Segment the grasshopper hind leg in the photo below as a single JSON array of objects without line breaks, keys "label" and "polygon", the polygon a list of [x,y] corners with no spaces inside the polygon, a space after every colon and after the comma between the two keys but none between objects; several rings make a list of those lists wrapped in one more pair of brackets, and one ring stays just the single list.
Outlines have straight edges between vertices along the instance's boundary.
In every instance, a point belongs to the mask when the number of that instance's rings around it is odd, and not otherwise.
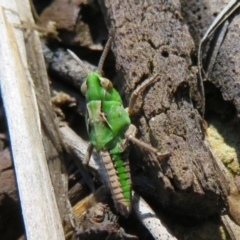
[{"label": "grasshopper hind leg", "polygon": [[127,139],[132,142],[136,145],[137,145],[143,149],[144,149],[149,152],[153,153],[157,155],[157,157],[162,158],[166,158],[164,157],[170,156],[170,154],[169,152],[161,153],[155,148],[151,146],[151,145],[144,142],[140,140],[135,137],[136,135],[136,128],[132,123],[130,126],[129,124],[127,131],[126,129],[125,135],[126,139]]},{"label": "grasshopper hind leg", "polygon": [[[135,126],[131,124],[126,131],[125,134],[126,139],[127,139],[147,151],[157,155],[157,157],[162,158],[164,158],[170,155],[170,153],[169,152],[161,153],[155,148],[151,146],[151,145],[139,140],[135,137],[136,135],[136,128]],[[149,86],[153,83],[157,81],[159,78],[159,74],[157,74],[152,77],[147,79],[134,90],[130,98],[129,105],[127,109],[126,109],[129,115],[131,115],[133,112],[134,106],[139,95],[142,92]]]}]

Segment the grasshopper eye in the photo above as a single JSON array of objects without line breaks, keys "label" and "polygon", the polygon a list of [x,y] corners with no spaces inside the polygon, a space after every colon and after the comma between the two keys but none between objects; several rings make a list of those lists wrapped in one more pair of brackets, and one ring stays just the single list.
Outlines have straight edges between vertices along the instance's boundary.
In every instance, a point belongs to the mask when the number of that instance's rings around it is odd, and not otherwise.
[{"label": "grasshopper eye", "polygon": [[113,87],[112,83],[109,79],[101,77],[99,77],[100,83],[103,88],[108,91],[112,89]]},{"label": "grasshopper eye", "polygon": [[86,95],[87,87],[86,81],[84,81],[81,86],[81,91],[84,96]]}]

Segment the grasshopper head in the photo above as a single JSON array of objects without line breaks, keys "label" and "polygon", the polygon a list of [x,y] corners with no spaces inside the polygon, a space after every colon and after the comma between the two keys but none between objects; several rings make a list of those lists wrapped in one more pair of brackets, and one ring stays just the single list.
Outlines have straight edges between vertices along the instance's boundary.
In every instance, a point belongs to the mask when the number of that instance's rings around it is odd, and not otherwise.
[{"label": "grasshopper head", "polygon": [[100,96],[106,95],[107,91],[109,94],[113,88],[112,82],[108,79],[100,76],[100,74],[96,72],[93,72],[89,73],[86,79],[81,86],[81,91],[84,96],[86,96],[86,98],[90,97],[91,100],[102,100],[102,97]]},{"label": "grasshopper head", "polygon": [[114,89],[111,81],[106,78],[101,77],[99,73],[95,72],[92,72],[88,74],[88,75],[85,82],[82,84],[81,89],[82,94],[85,95],[87,102],[92,101],[113,101],[117,102],[122,103],[122,100],[118,92]]},{"label": "grasshopper head", "polygon": [[[105,89],[106,91],[110,91],[113,87],[113,86],[112,82],[108,79],[100,76],[98,73],[93,72],[89,74],[88,74],[87,78],[83,83],[81,86],[81,91],[83,95],[86,95],[87,89],[88,91],[88,86],[91,85],[91,87],[101,87]],[[97,84],[100,83],[100,86]]]},{"label": "grasshopper head", "polygon": [[88,74],[86,79],[81,86],[81,91],[83,95],[87,97],[88,95],[92,96],[90,95],[96,95],[93,93],[97,90],[98,92],[101,86],[99,81],[99,77],[100,77],[98,73],[96,72],[92,72]]}]

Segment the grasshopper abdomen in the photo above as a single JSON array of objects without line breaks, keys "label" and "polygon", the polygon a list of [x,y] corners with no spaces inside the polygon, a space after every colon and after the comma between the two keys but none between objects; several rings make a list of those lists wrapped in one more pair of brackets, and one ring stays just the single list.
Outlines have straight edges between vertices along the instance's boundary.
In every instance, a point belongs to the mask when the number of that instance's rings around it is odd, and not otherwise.
[{"label": "grasshopper abdomen", "polygon": [[121,158],[121,154],[115,154],[111,155],[108,150],[104,150],[100,151],[100,156],[102,163],[103,167],[104,166],[107,179],[108,183],[107,183],[112,195],[112,196],[116,210],[121,214],[127,218],[129,214],[131,209],[131,182],[129,173],[129,169],[128,162],[124,163],[122,159]]}]

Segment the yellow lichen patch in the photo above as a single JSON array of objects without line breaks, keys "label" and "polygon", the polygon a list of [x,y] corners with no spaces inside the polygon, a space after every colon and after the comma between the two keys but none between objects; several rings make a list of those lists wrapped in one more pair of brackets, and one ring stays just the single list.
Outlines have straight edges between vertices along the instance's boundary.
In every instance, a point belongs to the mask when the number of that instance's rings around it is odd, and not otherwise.
[{"label": "yellow lichen patch", "polygon": [[240,148],[239,141],[240,143],[239,127],[235,125],[237,124],[235,123],[223,123],[217,120],[211,120],[213,121],[209,122],[209,126],[207,130],[207,138],[211,145],[213,150],[215,153],[233,175],[240,175],[240,168],[238,160],[238,157],[240,153]]}]

